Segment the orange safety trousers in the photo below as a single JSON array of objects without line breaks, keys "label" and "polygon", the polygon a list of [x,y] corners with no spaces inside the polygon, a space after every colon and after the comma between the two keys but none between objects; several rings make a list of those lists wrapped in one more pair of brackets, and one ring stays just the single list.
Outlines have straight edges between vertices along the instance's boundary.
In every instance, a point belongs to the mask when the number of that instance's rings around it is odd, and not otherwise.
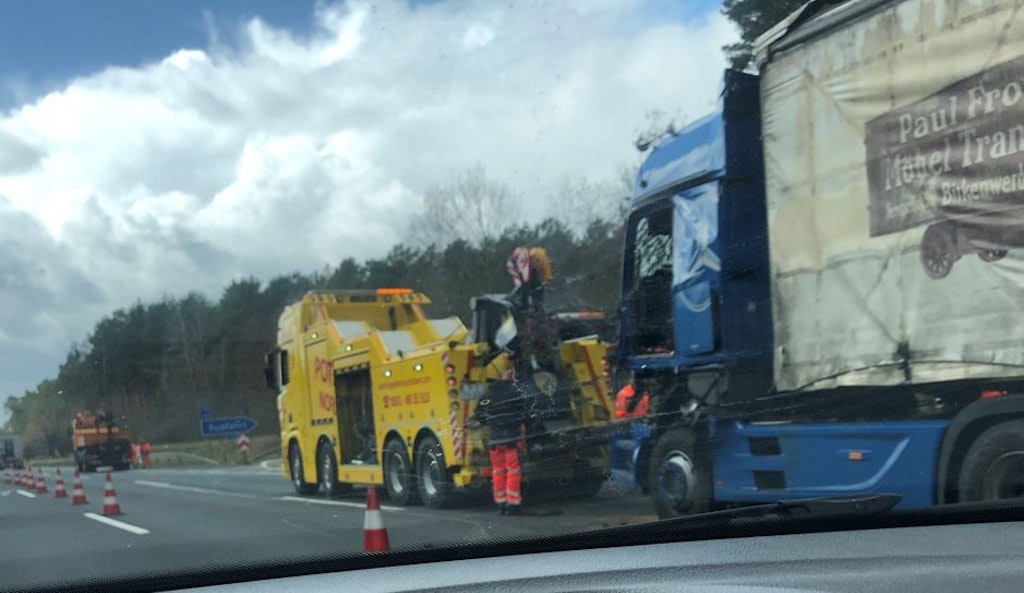
[{"label": "orange safety trousers", "polygon": [[493,445],[490,448],[491,475],[494,501],[498,504],[519,505],[522,501],[520,488],[521,484],[521,470],[516,443],[505,444]]}]

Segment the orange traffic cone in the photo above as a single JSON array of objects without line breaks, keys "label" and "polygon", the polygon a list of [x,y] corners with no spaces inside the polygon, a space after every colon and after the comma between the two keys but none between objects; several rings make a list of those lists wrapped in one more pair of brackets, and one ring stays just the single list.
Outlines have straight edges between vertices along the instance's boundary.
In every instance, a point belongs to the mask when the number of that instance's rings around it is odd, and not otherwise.
[{"label": "orange traffic cone", "polygon": [[80,505],[87,504],[87,500],[85,496],[79,471],[75,470],[74,474],[73,487],[72,505]]},{"label": "orange traffic cone", "polygon": [[59,467],[56,471],[55,484],[55,498],[67,498],[67,493],[64,481],[63,480]]},{"label": "orange traffic cone", "polygon": [[37,485],[35,479],[33,475],[33,468],[29,467],[25,473],[24,482],[24,488],[31,491],[35,491]]},{"label": "orange traffic cone", "polygon": [[364,521],[364,552],[370,553],[375,552],[384,552],[388,551],[390,546],[387,531],[384,525],[379,503],[375,487],[371,486],[368,489],[366,511]]},{"label": "orange traffic cone", "polygon": [[116,499],[116,493],[113,487],[111,473],[107,471],[106,478],[106,484],[104,496],[103,515],[111,516],[112,515],[120,515],[121,513],[120,507]]},{"label": "orange traffic cone", "polygon": [[48,493],[48,490],[42,468],[38,468],[37,471],[36,488],[36,492],[42,494]]}]

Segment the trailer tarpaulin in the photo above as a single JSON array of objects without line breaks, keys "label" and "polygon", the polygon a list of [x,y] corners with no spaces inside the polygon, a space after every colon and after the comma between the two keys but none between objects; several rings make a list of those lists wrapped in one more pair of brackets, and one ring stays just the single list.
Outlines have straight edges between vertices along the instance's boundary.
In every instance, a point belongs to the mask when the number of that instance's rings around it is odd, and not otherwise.
[{"label": "trailer tarpaulin", "polygon": [[1024,8],[1010,0],[908,0],[890,3],[829,29],[827,12],[787,33],[793,36],[809,25],[822,33],[774,52],[762,68],[763,131],[772,262],[777,386],[782,389],[930,382],[970,377],[1024,376],[1024,163]]}]

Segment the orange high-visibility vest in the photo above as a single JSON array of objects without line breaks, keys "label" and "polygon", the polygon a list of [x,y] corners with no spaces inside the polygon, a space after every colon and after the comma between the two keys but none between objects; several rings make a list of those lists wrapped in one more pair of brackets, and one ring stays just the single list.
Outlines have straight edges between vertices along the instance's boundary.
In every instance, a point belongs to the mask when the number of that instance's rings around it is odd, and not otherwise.
[{"label": "orange high-visibility vest", "polygon": [[627,413],[628,407],[630,400],[635,397],[635,391],[634,386],[630,383],[623,387],[618,393],[616,397],[615,408],[615,414],[617,418],[636,417],[644,416],[648,413],[650,400],[648,392],[644,392],[634,408],[632,414]]}]

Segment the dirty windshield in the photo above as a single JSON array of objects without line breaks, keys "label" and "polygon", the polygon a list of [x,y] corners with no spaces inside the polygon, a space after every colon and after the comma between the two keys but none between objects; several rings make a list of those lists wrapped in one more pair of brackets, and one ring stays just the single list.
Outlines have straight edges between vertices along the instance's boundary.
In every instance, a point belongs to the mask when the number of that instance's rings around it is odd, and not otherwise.
[{"label": "dirty windshield", "polygon": [[620,0],[560,2],[266,0],[147,2],[53,0],[0,7],[0,476],[0,588],[331,558],[480,546],[501,553],[525,538],[578,534],[784,500],[887,494],[882,512],[1021,497],[1024,485],[1024,60],[1024,20],[1011,0]]}]

